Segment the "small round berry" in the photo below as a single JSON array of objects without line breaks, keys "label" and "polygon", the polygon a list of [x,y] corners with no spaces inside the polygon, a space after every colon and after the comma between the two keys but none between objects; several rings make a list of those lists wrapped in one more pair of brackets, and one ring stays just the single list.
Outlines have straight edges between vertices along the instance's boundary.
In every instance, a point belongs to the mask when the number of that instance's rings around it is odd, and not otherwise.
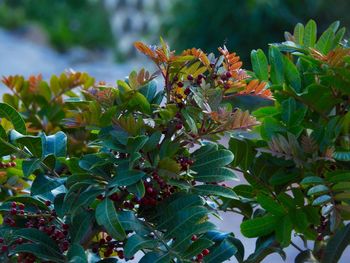
[{"label": "small round berry", "polygon": [[122,250],[118,250],[120,251],[117,251],[118,257],[121,259],[125,258],[124,257],[124,252]]},{"label": "small round berry", "polygon": [[203,254],[201,253],[199,254],[198,254],[196,258],[198,259],[196,260],[202,260],[203,258]]},{"label": "small round berry", "polygon": [[226,77],[229,78],[233,77],[232,76],[231,72],[227,71],[226,73]]},{"label": "small round berry", "polygon": [[186,96],[190,94],[191,92],[190,88],[186,88],[184,92],[184,93]]},{"label": "small round berry", "polygon": [[96,198],[99,200],[103,200],[104,198],[105,197],[101,194],[99,194]]},{"label": "small round berry", "polygon": [[11,162],[9,163],[10,167],[15,167],[16,165],[16,163],[15,162]]},{"label": "small round berry", "polygon": [[112,239],[112,237],[111,236],[107,236],[106,239],[109,243]]},{"label": "small round berry", "polygon": [[50,206],[51,205],[51,201],[47,200],[46,199],[45,204],[46,206]]},{"label": "small round berry", "polygon": [[24,204],[19,204],[18,207],[20,210],[24,210],[25,206]]},{"label": "small round berry", "polygon": [[173,81],[176,82],[179,80],[178,76],[174,76]]},{"label": "small round berry", "polygon": [[202,252],[203,256],[205,256],[209,254],[210,252],[210,250],[208,249],[204,249]]},{"label": "small round berry", "polygon": [[199,238],[195,235],[193,235],[191,238],[192,241],[195,241]]},{"label": "small round berry", "polygon": [[179,87],[183,87],[184,86],[183,82],[178,82],[177,85]]},{"label": "small round berry", "polygon": [[7,245],[3,245],[1,248],[2,253],[3,252],[6,252],[8,250],[8,246]]},{"label": "small round berry", "polygon": [[175,128],[178,130],[182,129],[183,125],[181,123],[177,123],[179,124],[176,124]]},{"label": "small round berry", "polygon": [[17,209],[16,208],[12,208],[10,211],[11,216],[12,215],[16,215],[17,213]]},{"label": "small round berry", "polygon": [[187,78],[189,81],[193,81],[194,78],[193,77],[190,73],[187,77]]},{"label": "small round berry", "polygon": [[3,243],[4,241],[4,240],[1,236],[0,238],[0,243]]},{"label": "small round berry", "polygon": [[147,193],[152,194],[154,190],[152,187],[149,187],[146,189]]},{"label": "small round berry", "polygon": [[12,208],[16,208],[17,207],[17,203],[16,202],[12,202],[11,205]]},{"label": "small round berry", "polygon": [[68,230],[69,229],[69,225],[67,224],[62,224],[62,228],[65,230]]}]

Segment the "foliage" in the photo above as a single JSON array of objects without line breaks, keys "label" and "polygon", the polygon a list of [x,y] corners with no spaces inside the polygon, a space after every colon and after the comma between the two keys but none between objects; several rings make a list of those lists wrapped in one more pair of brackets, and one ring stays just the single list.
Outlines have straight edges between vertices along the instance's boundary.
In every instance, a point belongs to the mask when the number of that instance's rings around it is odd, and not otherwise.
[{"label": "foliage", "polygon": [[[72,262],[116,262],[121,258],[131,259],[139,251],[145,253],[139,262],[222,262],[234,256],[240,263],[260,262],[271,253],[278,253],[285,260],[285,247],[292,246],[300,250],[295,262],[337,262],[349,243],[349,189],[350,173],[349,114],[350,50],[343,38],[345,31],[336,21],[317,38],[317,24],[312,19],[305,25],[297,24],[293,32],[285,34],[286,42],[270,45],[267,55],[260,49],[251,51],[252,71],[244,71],[239,57],[224,46],[218,49],[220,55],[208,54],[199,49],[188,49],[176,55],[161,38],[160,46],[148,46],[140,42],[135,42],[135,47],[155,63],[157,71],[152,74],[145,70],[131,72],[127,80],[118,80],[116,86],[96,82],[85,73],[65,73],[46,82],[39,77],[30,77],[28,81],[19,76],[12,76],[2,79],[14,94],[6,94],[0,106],[1,205],[0,210],[4,222],[0,228],[2,260]],[[255,252],[245,257],[243,244],[230,233],[221,233],[209,219],[210,215],[218,216],[218,210],[237,213],[243,216],[240,232],[248,238],[257,238]],[[241,172],[247,183],[229,187],[224,182],[237,179],[236,171]],[[305,248],[298,247],[292,240],[293,234],[305,242]],[[231,135],[227,147],[219,142],[225,133]],[[60,119],[50,111],[59,112]],[[157,78],[163,81],[158,88]]]},{"label": "foliage", "polygon": [[[348,227],[345,222],[349,219],[349,158],[350,154],[349,141],[349,79],[350,73],[349,60],[350,50],[346,42],[342,41],[345,32],[344,28],[339,29],[339,22],[335,22],[317,38],[317,29],[315,21],[311,20],[305,25],[297,24],[293,33],[286,33],[286,42],[270,45],[267,56],[262,50],[252,51],[251,56],[255,75],[259,80],[267,81],[275,99],[275,105],[261,108],[252,113],[263,123],[259,128],[259,136],[254,140],[233,137],[230,141],[230,149],[235,153],[236,163],[241,168],[249,185],[238,185],[233,190],[240,196],[240,200],[223,205],[228,209],[240,211],[246,217],[241,226],[242,233],[248,237],[271,238],[278,248],[269,251],[257,249],[254,258],[264,258],[268,253],[277,252],[292,244],[291,238],[293,232],[302,239],[315,241],[314,248],[300,248],[300,253],[295,262],[337,262],[348,243]],[[247,202],[253,206],[246,206]]]},{"label": "foliage", "polygon": [[[39,0],[34,1],[24,0],[5,0],[0,2],[0,24],[6,28],[17,29],[25,28],[30,23],[39,25],[45,30],[52,45],[60,51],[65,51],[75,45],[80,45],[91,49],[111,46],[113,42],[113,38],[108,20],[103,5],[97,1],[88,1],[76,0],[72,1],[62,0],[55,0],[51,1]],[[90,18],[93,13],[93,19]]]},{"label": "foliage", "polygon": [[320,29],[323,30],[333,21],[340,18],[346,26],[350,26],[350,21],[346,11],[349,10],[349,1],[345,0],[339,0],[335,3],[327,0],[310,0],[306,1],[284,0],[248,0],[244,1],[234,0],[224,0],[219,3],[209,0],[174,0],[172,4],[171,10],[164,15],[162,35],[166,37],[175,48],[182,49],[191,46],[200,47],[208,51],[215,51],[217,46],[226,43],[229,49],[236,50],[241,56],[243,61],[247,64],[249,63],[249,54],[251,50],[266,46],[266,43],[272,43],[280,40],[280,36],[285,30],[289,30],[298,22],[306,22],[308,19],[313,18],[320,23]]},{"label": "foliage", "polygon": [[[220,182],[234,180],[236,176],[230,165],[234,158],[233,154],[217,142],[225,132],[236,130],[247,131],[260,123],[245,109],[233,108],[230,102],[232,98],[258,97],[262,100],[272,100],[272,95],[266,89],[266,82],[258,82],[242,69],[237,55],[222,47],[218,57],[213,54],[208,55],[197,49],[187,50],[177,56],[162,40],[160,46],[151,48],[140,42],[135,43],[136,48],[152,59],[159,69],[154,75],[145,70],[131,72],[127,80],[117,80],[117,87],[96,82],[85,73],[68,72],[59,76],[54,76],[47,82],[42,80],[40,76],[32,76],[27,80],[20,76],[4,77],[3,82],[13,94],[5,94],[0,106],[1,128],[0,146],[3,201],[0,208],[4,223],[1,227],[2,260],[32,261],[36,259],[58,262],[106,262],[107,258],[131,259],[140,249],[145,254],[140,262],[199,261],[220,262],[235,256],[240,261],[244,256],[243,245],[230,233],[220,233],[209,220],[209,215],[216,215],[220,200],[233,200],[238,198],[234,191]],[[163,88],[159,89],[155,79],[158,74],[164,80]]]}]

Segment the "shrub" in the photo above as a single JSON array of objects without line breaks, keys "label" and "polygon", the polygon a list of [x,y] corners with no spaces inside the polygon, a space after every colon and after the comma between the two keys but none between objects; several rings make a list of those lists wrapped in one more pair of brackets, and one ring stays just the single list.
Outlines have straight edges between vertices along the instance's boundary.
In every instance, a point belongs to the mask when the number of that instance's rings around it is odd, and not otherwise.
[{"label": "shrub", "polygon": [[[0,229],[2,260],[70,262],[117,262],[118,258],[131,258],[139,251],[145,253],[140,262],[222,262],[234,256],[240,262],[259,262],[272,253],[277,252],[284,258],[284,248],[292,245],[300,250],[296,262],[337,262],[348,243],[349,225],[344,226],[349,217],[348,195],[349,167],[348,109],[349,105],[348,74],[349,49],[345,43],[339,44],[346,30],[338,30],[339,23],[334,23],[316,40],[316,23],[311,20],[305,27],[299,23],[292,34],[286,34],[287,42],[270,46],[268,59],[261,49],[251,52],[253,71],[244,71],[237,55],[228,51],[226,47],[219,48],[220,55],[208,54],[198,49],[189,49],[176,56],[162,40],[159,47],[149,47],[139,42],[135,43],[136,48],[150,58],[159,69],[154,75],[143,69],[130,74],[126,81],[119,80],[116,87],[102,83],[96,83],[87,74],[71,72],[52,78],[48,83],[35,76],[27,80],[17,76],[4,78],[3,82],[12,90],[14,96],[6,95],[0,106],[0,145],[2,189],[2,202],[0,209],[4,222]],[[209,219],[209,215],[216,215],[219,210],[236,212],[244,216],[240,231],[247,237],[258,237],[255,253],[245,258],[243,244],[230,233],[221,233]],[[306,241],[314,241],[314,249],[300,248],[291,241],[292,232]],[[243,173],[247,183],[232,187],[226,186],[223,182],[236,179],[235,170]],[[228,150],[219,141],[226,132],[230,135]],[[69,145],[78,138],[83,151]],[[28,184],[11,186],[14,177]],[[158,74],[162,80],[162,87],[159,91],[155,78]],[[255,109],[252,116],[246,109]]]}]

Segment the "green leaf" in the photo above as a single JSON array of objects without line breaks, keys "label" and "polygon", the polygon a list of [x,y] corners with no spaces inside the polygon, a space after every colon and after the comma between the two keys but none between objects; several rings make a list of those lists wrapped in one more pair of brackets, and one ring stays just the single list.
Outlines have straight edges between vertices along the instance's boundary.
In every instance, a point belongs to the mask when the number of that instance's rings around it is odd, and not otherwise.
[{"label": "green leaf", "polygon": [[118,240],[123,240],[126,236],[125,232],[118,218],[118,216],[115,208],[113,202],[108,198],[106,198],[97,206],[95,216],[98,224],[104,227],[109,235]]},{"label": "green leaf", "polygon": [[347,224],[346,226],[340,229],[338,229],[334,236],[329,240],[326,247],[324,251],[324,255],[321,262],[324,263],[334,263],[338,262],[342,254],[346,248],[350,243],[350,224]]},{"label": "green leaf", "polygon": [[294,36],[295,42],[296,44],[303,45],[304,33],[304,28],[303,24],[299,23],[295,26],[293,36]]},{"label": "green leaf", "polygon": [[60,131],[56,133],[56,134],[48,136],[42,133],[41,135],[42,141],[43,155],[46,156],[52,154],[57,157],[66,157],[67,145],[67,138],[66,134]]},{"label": "green leaf", "polygon": [[38,195],[47,193],[54,189],[55,189],[63,184],[63,180],[60,180],[56,178],[51,178],[46,176],[42,174],[38,174],[33,182],[31,189],[31,195]]},{"label": "green leaf", "polygon": [[293,228],[293,226],[290,217],[287,215],[285,216],[279,220],[278,224],[276,227],[276,238],[279,243],[280,241],[281,246],[283,247],[287,247],[290,243],[291,239],[291,235]]},{"label": "green leaf", "polygon": [[203,171],[198,174],[194,174],[194,177],[196,181],[205,182],[219,182],[233,180],[238,180],[238,178],[235,174],[234,171],[228,168],[224,167],[217,167],[219,168],[214,168]]},{"label": "green leaf", "polygon": [[144,184],[142,180],[139,180],[137,183],[130,185],[127,187],[128,191],[134,194],[138,198],[142,198],[145,194],[145,188]]},{"label": "green leaf", "polygon": [[315,21],[313,20],[308,20],[310,21],[306,24],[304,34],[304,43],[303,43],[305,47],[314,47],[316,41],[317,35],[317,26]]},{"label": "green leaf", "polygon": [[88,232],[92,230],[93,222],[93,214],[85,212],[83,212],[79,214],[75,216],[74,216],[72,224],[70,226],[69,231],[73,242],[78,243],[80,243]]},{"label": "green leaf", "polygon": [[282,104],[282,108],[281,117],[285,124],[289,127],[293,127],[301,125],[307,111],[307,108],[302,104],[297,103],[294,98],[287,98],[289,99],[283,101]]},{"label": "green leaf", "polygon": [[42,244],[28,244],[30,243],[26,244],[17,245],[11,252],[15,254],[18,253],[28,253],[33,254],[39,258],[42,259],[60,263],[61,262],[65,262],[63,257],[61,256],[63,255],[56,254],[52,254],[50,250],[46,247],[42,246]]},{"label": "green leaf", "polygon": [[134,107],[138,109],[142,112],[148,114],[152,113],[151,112],[151,108],[150,104],[147,99],[143,94],[139,92],[135,92],[131,99],[130,98],[129,105],[130,107]]},{"label": "green leaf", "polygon": [[209,152],[208,154],[200,156],[200,157],[195,160],[194,165],[190,168],[193,170],[199,173],[207,169],[217,167],[221,167],[230,164],[233,160],[233,155],[230,151],[222,149],[214,152]]},{"label": "green leaf", "polygon": [[221,242],[219,246],[214,247],[210,252],[205,258],[205,262],[208,263],[212,263],[223,262],[229,259],[238,252],[237,247],[232,243],[225,239],[225,240]]},{"label": "green leaf", "polygon": [[350,171],[345,171],[337,170],[339,171],[331,172],[327,173],[326,176],[326,180],[331,183],[338,183],[343,182],[350,181]]},{"label": "green leaf", "polygon": [[10,121],[12,122],[14,129],[20,133],[25,134],[26,134],[26,128],[25,123],[23,119],[19,113],[11,106],[5,103],[1,103],[0,101],[0,118],[5,118]]},{"label": "green leaf", "polygon": [[234,192],[240,196],[247,198],[253,198],[254,196],[254,188],[250,185],[249,185],[242,184],[238,185],[233,188]]},{"label": "green leaf", "polygon": [[183,255],[184,258],[191,258],[196,256],[200,253],[205,249],[210,247],[210,246],[214,245],[214,242],[206,238],[200,238],[192,243],[186,250]]},{"label": "green leaf", "polygon": [[201,195],[213,195],[220,196],[233,199],[238,199],[238,197],[236,194],[232,189],[218,185],[199,185],[192,188],[192,191]]},{"label": "green leaf", "polygon": [[22,165],[23,175],[26,177],[30,176],[32,174],[37,170],[40,169],[41,165],[41,160],[39,159],[26,159],[28,160],[23,160]]},{"label": "green leaf", "polygon": [[275,216],[271,215],[267,215],[265,216],[247,220],[242,223],[240,228],[243,235],[250,238],[255,237],[257,237],[267,235],[273,232],[274,231],[279,220],[279,218]]},{"label": "green leaf", "polygon": [[55,242],[47,235],[41,231],[38,230],[33,228],[27,228],[25,229],[20,229],[16,231],[15,232],[16,237],[17,236],[33,242],[38,244],[37,245],[35,251],[37,251],[44,254],[55,256],[58,258],[56,259],[62,259],[62,254],[59,248]]},{"label": "green leaf", "polygon": [[186,109],[182,109],[181,112],[183,117],[184,117],[187,124],[191,130],[192,133],[197,134],[198,132],[197,126],[195,121],[191,116]]},{"label": "green leaf", "polygon": [[261,193],[260,192],[257,196],[257,201],[261,206],[263,208],[267,211],[274,215],[280,216],[286,214],[286,212],[282,206],[278,203],[271,197],[265,194]]},{"label": "green leaf", "polygon": [[139,262],[140,263],[168,263],[171,261],[171,257],[170,257],[169,253],[163,253],[165,252],[159,253],[153,252],[149,252],[144,255]]},{"label": "green leaf", "polygon": [[251,60],[254,73],[256,74],[259,79],[263,81],[267,81],[269,80],[268,69],[268,62],[266,57],[264,53],[261,49],[257,49],[259,50],[252,50],[251,55]]},{"label": "green leaf", "polygon": [[147,238],[142,237],[136,234],[133,235],[127,239],[127,241],[124,247],[124,251],[125,255],[126,258],[130,258],[134,256],[139,250],[146,249],[151,249],[157,246],[157,241],[153,239]]},{"label": "green leaf", "polygon": [[324,183],[324,182],[323,178],[316,176],[308,176],[304,178],[300,183],[301,185],[316,184],[320,184]]},{"label": "green leaf", "polygon": [[153,133],[152,134],[144,145],[142,149],[144,152],[148,152],[153,150],[156,149],[157,146],[160,141],[162,134],[160,131],[157,131]]},{"label": "green leaf", "polygon": [[273,84],[280,85],[284,82],[284,75],[283,62],[283,58],[282,54],[277,47],[273,46],[270,46],[269,51],[269,59],[271,67],[270,69],[270,73],[271,81]]},{"label": "green leaf", "polygon": [[117,170],[117,174],[112,180],[109,184],[109,187],[122,186],[128,186],[136,183],[140,180],[145,176],[145,173],[141,171],[133,170],[118,170],[118,167]]},{"label": "green leaf", "polygon": [[283,57],[284,68],[285,78],[287,82],[293,89],[296,93],[298,93],[302,92],[301,87],[301,78],[299,72],[297,68],[293,63],[293,62],[286,57]]},{"label": "green leaf", "polygon": [[144,95],[144,98],[145,96],[150,104],[154,98],[157,91],[157,82],[154,80],[152,80],[145,85],[140,88],[139,87],[139,92]]},{"label": "green leaf", "polygon": [[69,263],[88,263],[88,262],[84,249],[80,244],[74,243],[74,245],[73,243],[68,251],[67,256]]},{"label": "green leaf", "polygon": [[11,130],[9,135],[10,139],[10,141],[14,142],[19,143],[27,148],[34,157],[36,157],[40,158],[42,155],[42,147],[41,145],[42,141],[40,137],[38,136],[23,135],[15,130]]},{"label": "green leaf", "polygon": [[144,135],[140,135],[142,136],[130,137],[128,138],[127,143],[127,151],[130,153],[138,152],[138,151],[142,149],[142,148],[146,143],[148,139],[148,137]]},{"label": "green leaf", "polygon": [[332,28],[328,28],[327,30],[323,32],[316,44],[316,49],[318,50],[326,56],[332,47],[334,40],[335,36]]},{"label": "green leaf", "polygon": [[234,157],[233,164],[232,162],[233,167],[240,167],[244,170],[247,170],[251,164],[253,160],[256,153],[254,151],[251,142],[245,139],[239,139],[232,137],[231,136],[229,143],[229,150],[233,153]]},{"label": "green leaf", "polygon": [[313,201],[312,205],[316,206],[321,205],[322,205],[328,202],[332,199],[331,196],[327,195],[323,195],[318,197]]},{"label": "green leaf", "polygon": [[318,185],[314,186],[308,190],[307,195],[311,196],[314,195],[318,195],[323,194],[329,192],[329,188],[327,186],[323,185]]},{"label": "green leaf", "polygon": [[274,186],[277,185],[283,185],[287,183],[295,181],[296,177],[297,179],[299,174],[290,172],[288,173],[282,169],[274,173],[273,174],[269,180],[269,183]]}]

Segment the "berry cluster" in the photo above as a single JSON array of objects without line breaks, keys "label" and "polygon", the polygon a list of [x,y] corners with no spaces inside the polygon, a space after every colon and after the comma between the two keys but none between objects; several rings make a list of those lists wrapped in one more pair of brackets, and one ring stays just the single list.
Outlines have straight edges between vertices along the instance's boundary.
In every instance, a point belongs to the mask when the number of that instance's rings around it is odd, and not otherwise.
[{"label": "berry cluster", "polygon": [[191,159],[187,157],[179,157],[181,158],[177,158],[179,159],[177,160],[180,165],[181,165],[181,169],[184,171],[187,171],[190,166],[193,165],[194,161]]},{"label": "berry cluster", "polygon": [[[125,258],[123,249],[124,245],[125,245],[123,241],[118,241],[114,240],[111,236],[104,234],[102,234],[102,238],[100,238],[97,243],[96,241],[92,246],[92,252],[94,253],[98,253],[102,252],[104,257],[108,258],[114,254],[118,257],[118,258],[123,259]],[[134,258],[129,258],[132,259]]]},{"label": "berry cluster", "polygon": [[[204,249],[202,252],[197,255],[194,259],[194,261],[198,262],[202,262],[203,258],[209,254],[210,252],[210,250],[208,249]],[[193,241],[195,241],[199,238],[195,235],[193,235],[191,239]]]},{"label": "berry cluster", "polygon": [[[12,202],[10,205],[11,207],[9,211],[5,216],[4,220],[4,224],[9,226],[14,227],[34,228],[45,233],[46,234],[57,243],[62,252],[67,251],[69,247],[68,224],[62,223],[57,217],[57,213],[53,210],[47,210],[43,211],[39,209],[35,212],[30,212],[25,210],[26,206],[22,203]],[[35,262],[36,258],[33,254],[29,253],[20,253],[18,258],[18,262]],[[29,242],[29,241],[19,238],[14,241],[10,241],[10,249],[14,249],[16,245]],[[1,252],[4,253],[8,252],[9,245],[4,243],[1,247]],[[51,204],[50,200],[45,202],[45,203],[48,208]],[[1,238],[0,240],[2,244],[5,240]]]},{"label": "berry cluster", "polygon": [[326,231],[328,226],[328,222],[326,218],[322,216],[321,217],[321,223],[316,229],[317,233],[318,231],[317,241],[321,241],[323,240],[325,235],[325,231]]},{"label": "berry cluster", "polygon": [[5,168],[15,167],[16,166],[16,162],[14,161],[16,158],[15,156],[11,156],[11,161],[9,162],[4,163],[6,162],[0,162],[0,169]]}]

